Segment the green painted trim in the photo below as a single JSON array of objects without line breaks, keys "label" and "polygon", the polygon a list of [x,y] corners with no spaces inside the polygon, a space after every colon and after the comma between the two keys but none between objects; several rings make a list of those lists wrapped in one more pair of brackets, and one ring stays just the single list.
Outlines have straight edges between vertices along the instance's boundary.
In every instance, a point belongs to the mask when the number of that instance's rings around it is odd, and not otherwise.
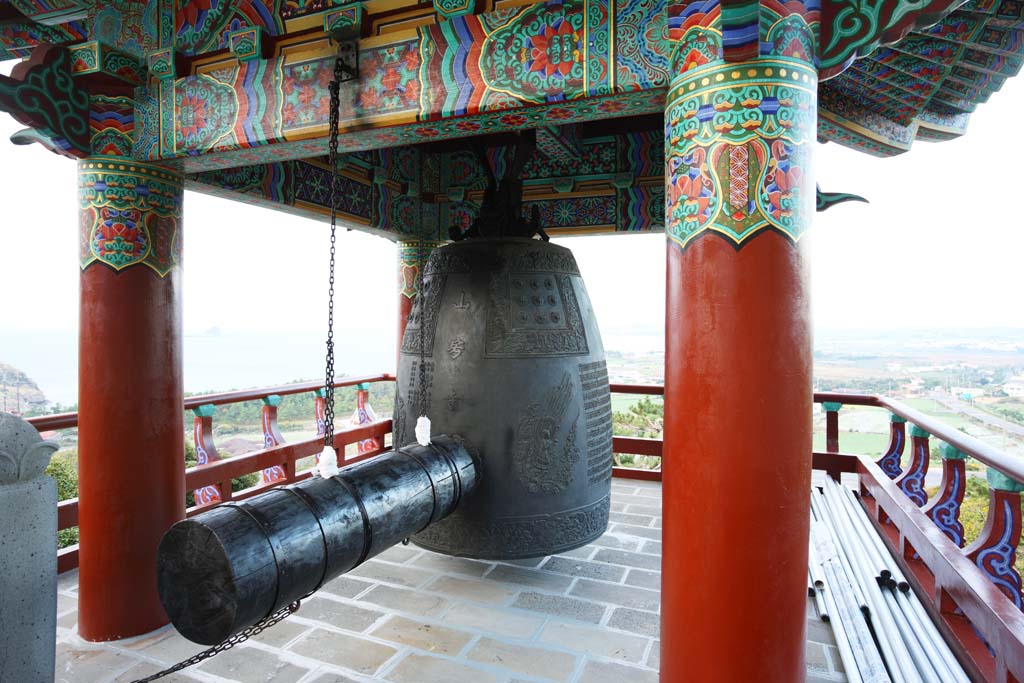
[{"label": "green painted trim", "polygon": [[895,414],[890,414],[890,423],[906,423],[906,419],[900,416]]},{"label": "green painted trim", "polygon": [[326,389],[322,387],[313,391],[314,395],[318,398],[325,399],[326,397]]},{"label": "green painted trim", "polygon": [[969,455],[949,444],[943,443],[940,448],[940,455],[943,459],[950,460],[966,460],[969,456]]},{"label": "green painted trim", "polygon": [[911,429],[911,437],[921,437],[926,438],[930,437],[930,433],[917,425],[913,425]]},{"label": "green painted trim", "polygon": [[212,404],[203,404],[193,409],[194,415],[198,417],[213,417],[215,412],[216,406]]},{"label": "green painted trim", "polygon": [[1024,484],[1016,481],[995,468],[989,467],[987,470],[986,477],[989,485],[992,489],[1014,493],[1019,493],[1024,491]]},{"label": "green painted trim", "polygon": [[362,391],[369,391],[370,387],[370,383],[368,382],[364,382],[356,385],[356,389]]},{"label": "green painted trim", "polygon": [[844,404],[840,402],[823,402],[822,405],[823,409],[827,412],[838,412],[842,408]]},{"label": "green painted trim", "polygon": [[265,406],[269,406],[276,407],[280,405],[282,401],[282,397],[279,395],[270,395],[260,400]]}]

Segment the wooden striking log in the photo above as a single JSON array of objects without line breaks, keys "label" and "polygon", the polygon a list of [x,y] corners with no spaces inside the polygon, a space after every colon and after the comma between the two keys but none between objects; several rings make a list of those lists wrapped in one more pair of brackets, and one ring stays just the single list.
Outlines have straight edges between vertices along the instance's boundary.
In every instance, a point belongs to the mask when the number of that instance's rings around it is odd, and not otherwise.
[{"label": "wooden striking log", "polygon": [[478,482],[477,457],[460,438],[440,436],[427,446],[413,445],[343,468],[336,477],[311,479],[275,489],[242,502],[228,503],[173,526],[160,542],[157,563],[158,591],[169,618],[179,633],[199,644],[216,644],[283,607],[317,590],[321,585],[452,513]]}]

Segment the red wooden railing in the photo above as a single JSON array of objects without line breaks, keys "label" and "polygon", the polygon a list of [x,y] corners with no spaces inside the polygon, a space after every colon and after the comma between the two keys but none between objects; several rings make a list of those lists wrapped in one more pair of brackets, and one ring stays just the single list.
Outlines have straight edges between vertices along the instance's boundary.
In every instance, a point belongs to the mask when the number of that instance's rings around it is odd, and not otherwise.
[{"label": "red wooden railing", "polygon": [[[881,535],[897,557],[916,591],[973,679],[1006,683],[1024,683],[1024,600],[1013,564],[1021,533],[1020,491],[1024,488],[1024,462],[897,401],[881,397],[857,394],[817,393],[813,399],[826,409],[826,450],[812,454],[812,467],[838,479],[845,473],[859,477],[861,501]],[[296,462],[321,452],[321,437],[294,443],[275,445],[258,451],[186,470],[187,490],[215,487],[223,500],[248,498],[282,481],[264,483],[232,494],[231,479],[278,466],[287,483],[311,476],[311,471],[297,471]],[[840,449],[839,414],[844,405],[886,409],[892,418],[888,451],[877,461],[866,455],[843,453]],[[979,540],[965,549],[959,515],[966,475],[965,461],[969,457],[989,467],[990,502],[988,520]],[[319,382],[192,397],[184,402],[187,409],[317,391]],[[392,427],[390,419],[335,433],[335,447],[342,453],[345,446],[376,436],[381,444]],[[943,483],[930,500],[922,484],[929,464],[929,437],[943,440]],[[614,453],[663,457],[663,441],[658,439],[615,436],[613,442]],[[41,431],[76,427],[76,413],[33,418],[29,421]],[[661,480],[662,469],[613,467],[614,477]],[[611,384],[612,394],[664,395],[663,386]],[[58,504],[58,528],[63,529],[77,525],[77,499]],[[77,547],[63,549],[59,556],[60,572],[77,566]],[[338,387],[377,381],[395,381],[393,376],[384,374],[340,380]],[[911,423],[911,459],[903,463],[907,423]],[[346,459],[346,464],[378,455],[383,448]],[[189,516],[209,506],[197,505],[188,510]],[[276,424],[264,428],[277,434]]]},{"label": "red wooden railing", "polygon": [[[663,441],[658,439],[633,437],[613,436],[613,453],[618,454],[652,456],[661,458],[663,454]],[[613,477],[654,481],[661,481],[662,475],[661,469],[649,469],[615,466],[613,470]],[[659,385],[642,385],[610,384],[612,394],[653,395],[664,396],[664,387]]]},{"label": "red wooden railing", "polygon": [[[254,452],[185,469],[186,490],[191,491],[210,486],[216,487],[221,500],[242,499],[253,496],[274,485],[299,481],[312,475],[310,471],[297,472],[296,464],[298,460],[319,454],[323,447],[322,436],[294,443],[274,445]],[[265,399],[272,396],[283,396],[314,392],[322,387],[322,382],[309,382],[281,386],[188,397],[184,403],[184,408],[190,410],[209,405],[220,405]],[[375,436],[383,443],[386,435],[391,432],[391,420],[384,420],[369,425],[335,432],[335,448],[342,454],[347,446]],[[262,483],[244,490],[231,493],[231,479],[276,467],[282,468],[284,478],[278,481]],[[40,432],[74,428],[79,424],[77,412],[31,418],[27,420]],[[78,498],[58,502],[58,530],[64,530],[78,525]],[[64,572],[78,567],[78,544],[58,550],[58,572]],[[334,383],[337,388],[371,382],[394,381],[394,376],[387,374],[346,378]],[[349,464],[379,454],[383,448],[346,459],[343,464]],[[186,510],[190,517],[209,505],[197,505]],[[264,427],[278,434],[275,410],[272,423]]]},{"label": "red wooden railing", "polygon": [[[1024,617],[1021,581],[1013,567],[1021,535],[1021,491],[1024,487],[1024,460],[1009,455],[896,400],[878,396],[837,393],[815,393],[814,400],[825,408],[826,450],[812,454],[812,467],[838,479],[845,473],[859,476],[861,501],[882,537],[898,559],[919,597],[973,679],[1003,683],[1024,683]],[[878,462],[866,455],[840,452],[839,412],[844,404],[885,409],[891,414],[890,444]],[[988,518],[980,537],[966,549],[959,517],[967,475],[965,461],[969,457],[987,466],[990,495]],[[931,436],[942,440],[943,481],[931,498],[923,485],[929,464]],[[663,456],[661,440],[614,437],[614,452]],[[611,385],[612,393],[664,395],[663,387],[655,385]],[[661,470],[615,468],[615,476],[661,480]],[[903,465],[907,423],[911,423],[911,459]]]},{"label": "red wooden railing", "polygon": [[[973,680],[1007,683],[1024,681],[1024,599],[1014,563],[1021,538],[1021,491],[1024,487],[1024,460],[1015,458],[898,401],[882,397],[856,394],[815,393],[815,401],[823,405],[826,415],[826,451],[813,453],[813,466],[837,479],[844,473],[856,474],[860,483],[860,499],[874,525],[911,580],[912,586]],[[840,453],[839,415],[843,405],[881,408],[890,412],[890,442],[884,455],[877,460],[866,455]],[[964,464],[970,458],[986,465],[990,496],[987,523],[976,541],[965,548],[964,530],[959,518],[968,473]],[[930,497],[923,483],[929,466],[931,436],[942,440],[943,479],[937,491]],[[911,423],[910,458],[905,462],[906,423]]]}]

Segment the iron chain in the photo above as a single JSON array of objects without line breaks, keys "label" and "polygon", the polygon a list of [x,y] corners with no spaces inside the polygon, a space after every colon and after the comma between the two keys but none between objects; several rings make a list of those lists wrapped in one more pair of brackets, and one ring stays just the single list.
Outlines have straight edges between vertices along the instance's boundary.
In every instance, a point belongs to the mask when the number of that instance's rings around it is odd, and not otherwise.
[{"label": "iron chain", "polygon": [[324,446],[333,446],[334,428],[334,386],[335,382],[334,359],[334,310],[337,210],[339,189],[338,156],[339,132],[340,87],[345,75],[345,64],[340,50],[334,66],[334,78],[329,86],[330,98],[329,164],[331,171],[331,212],[328,305],[328,330],[326,346],[325,411]]},{"label": "iron chain", "polygon": [[[340,83],[353,77],[346,68],[343,57],[345,46],[342,42],[334,69],[334,79],[329,86],[330,96],[330,122],[329,161],[331,169],[331,216],[328,303],[328,332],[326,345],[325,416],[324,438],[326,446],[333,446],[334,424],[334,315],[337,209],[339,177],[338,170],[338,150],[340,95]],[[132,683],[149,683],[200,663],[232,648],[280,622],[299,609],[301,602],[295,601],[224,641],[168,668]]]},{"label": "iron chain", "polygon": [[296,601],[261,620],[257,623],[243,630],[217,645],[201,652],[166,669],[142,679],[138,679],[131,683],[149,683],[200,663],[234,647],[259,634],[264,630],[273,626],[297,611],[300,606],[300,602]]}]

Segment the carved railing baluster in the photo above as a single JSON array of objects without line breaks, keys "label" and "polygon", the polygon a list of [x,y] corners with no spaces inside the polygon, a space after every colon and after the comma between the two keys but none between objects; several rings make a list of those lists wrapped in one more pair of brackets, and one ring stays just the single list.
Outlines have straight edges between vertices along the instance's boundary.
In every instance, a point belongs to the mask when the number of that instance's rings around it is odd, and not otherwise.
[{"label": "carved railing baluster", "polygon": [[[216,449],[212,431],[213,417],[215,413],[215,406],[211,404],[204,404],[193,409],[194,419],[193,431],[195,448],[198,468],[221,459]],[[193,492],[196,505],[210,505],[222,502],[223,498],[222,493],[216,485],[210,485],[197,489]]]},{"label": "carved railing baluster", "polygon": [[[369,402],[369,395],[370,383],[362,383],[356,385],[357,393],[357,406],[352,418],[352,422],[357,425],[362,425],[369,424],[378,420],[375,412]],[[379,439],[372,437],[367,439],[360,441],[358,445],[358,454],[367,453],[376,451],[383,447],[383,442]]]},{"label": "carved railing baluster", "polygon": [[826,422],[826,452],[833,453],[839,452],[838,412],[842,408],[843,404],[839,402],[822,402],[822,407],[825,412]]},{"label": "carved railing baluster", "polygon": [[887,448],[885,455],[875,462],[890,479],[896,479],[902,472],[901,461],[905,445],[905,419],[895,414],[890,414],[890,442]]},{"label": "carved railing baluster", "polygon": [[968,455],[948,444],[943,444],[940,450],[943,468],[942,482],[938,493],[922,511],[958,546],[964,547],[964,528],[960,520],[960,512],[966,488],[966,470],[965,465]]},{"label": "carved railing baluster", "polygon": [[[264,439],[264,449],[284,444],[285,442],[278,425],[278,407],[282,401],[281,395],[269,395],[260,400],[263,404],[262,411],[262,423]],[[264,483],[273,483],[286,480],[288,476],[281,465],[276,465],[262,470],[261,475]]]},{"label": "carved railing baluster", "polygon": [[[326,428],[326,389],[322,387],[317,389],[313,392],[315,399],[314,407],[316,431],[318,436],[323,436]],[[317,461],[319,460],[319,456],[317,456]]]},{"label": "carved railing baluster", "polygon": [[927,503],[928,496],[924,488],[924,483],[929,463],[929,432],[915,425],[911,428],[912,446],[912,457],[910,465],[896,481],[899,488],[920,508]]},{"label": "carved railing baluster", "polygon": [[1022,579],[1015,567],[1016,551],[1020,542],[1022,529],[1021,495],[1024,485],[1008,477],[994,468],[988,467],[987,478],[990,490],[988,515],[984,528],[976,541],[963,551],[987,577],[1020,609],[1024,609],[1024,599],[1022,595]]}]

